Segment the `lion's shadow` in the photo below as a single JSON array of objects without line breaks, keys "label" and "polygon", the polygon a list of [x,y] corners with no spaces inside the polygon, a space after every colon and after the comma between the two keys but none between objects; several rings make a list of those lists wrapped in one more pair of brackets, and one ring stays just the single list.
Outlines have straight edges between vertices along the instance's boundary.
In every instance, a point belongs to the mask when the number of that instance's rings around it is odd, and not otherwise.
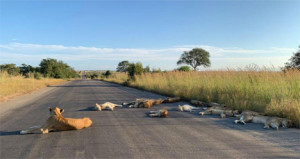
[{"label": "lion's shadow", "polygon": [[20,135],[20,131],[0,131],[0,136],[7,136],[16,135]]}]

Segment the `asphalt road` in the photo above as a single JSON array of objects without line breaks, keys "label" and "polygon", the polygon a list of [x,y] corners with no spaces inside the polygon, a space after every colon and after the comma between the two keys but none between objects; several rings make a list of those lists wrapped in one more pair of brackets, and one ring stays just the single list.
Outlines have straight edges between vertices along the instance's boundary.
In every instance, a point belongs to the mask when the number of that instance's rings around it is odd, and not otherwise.
[{"label": "asphalt road", "polygon": [[[114,112],[108,111],[97,112],[95,111],[89,111],[88,107],[92,107],[96,102],[101,103],[108,101],[119,104],[123,102],[130,101],[140,97],[147,98],[163,98],[163,96],[156,94],[101,81],[86,80],[70,81],[64,85],[51,87],[42,90],[29,95],[22,96],[10,101],[0,104],[0,158],[111,158],[214,158],[300,158],[300,130],[296,129],[266,130],[262,129],[262,125],[252,124],[242,125],[233,123],[234,118],[221,119],[216,116],[200,116],[196,113],[178,112],[174,110],[178,103],[157,105],[149,109],[137,108],[116,108]],[[48,106],[56,106],[65,109],[64,116],[73,118],[90,117],[93,122],[92,126],[86,129],[75,131],[53,132],[43,135],[39,134],[19,135],[19,131],[35,125],[40,125],[49,117]],[[146,115],[149,110],[154,110],[165,107],[169,110],[169,118],[151,118]]]}]

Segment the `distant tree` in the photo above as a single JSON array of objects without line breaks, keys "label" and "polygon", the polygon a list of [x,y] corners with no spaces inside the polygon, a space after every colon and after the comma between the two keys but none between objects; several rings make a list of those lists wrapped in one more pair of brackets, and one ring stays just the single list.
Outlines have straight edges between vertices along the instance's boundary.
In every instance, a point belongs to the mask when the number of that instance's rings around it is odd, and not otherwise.
[{"label": "distant tree", "polygon": [[296,69],[300,70],[300,47],[299,45],[299,50],[295,53],[294,54],[289,60],[289,62],[285,63],[285,68],[288,69]]},{"label": "distant tree", "polygon": [[79,76],[75,70],[68,65],[62,61],[57,61],[56,59],[46,58],[48,59],[43,59],[40,64],[40,70],[42,74],[46,77],[59,78],[72,78],[77,77]]},{"label": "distant tree", "polygon": [[157,68],[152,68],[152,73],[161,73],[162,72],[160,68],[156,69]]},{"label": "distant tree", "polygon": [[144,73],[146,73],[150,72],[150,67],[148,66],[146,66],[143,70]]},{"label": "distant tree", "polygon": [[118,72],[127,72],[127,69],[129,65],[129,62],[127,61],[121,61],[121,63],[120,61],[116,70]]},{"label": "distant tree", "polygon": [[25,75],[31,72],[31,73],[36,72],[38,72],[36,68],[31,66],[32,65],[21,64],[23,65],[19,67],[20,71],[21,74],[24,75]]},{"label": "distant tree", "polygon": [[104,73],[102,74],[107,78],[113,74],[108,70]]},{"label": "distant tree", "polygon": [[189,72],[190,71],[190,67],[188,66],[182,66],[176,69],[179,71]]},{"label": "distant tree", "polygon": [[140,75],[142,74],[144,70],[142,64],[143,63],[138,62],[136,63],[130,63],[128,66],[128,73],[129,77],[133,79],[135,75]]},{"label": "distant tree", "polygon": [[4,65],[0,65],[0,70],[2,71],[6,71],[8,74],[13,75],[18,75],[20,72],[20,70],[17,66],[16,68],[16,64],[2,64]]},{"label": "distant tree", "polygon": [[209,57],[210,57],[209,52],[206,51],[206,50],[199,48],[195,48],[190,51],[184,51],[184,52],[181,56],[178,62],[177,61],[177,65],[179,65],[184,63],[189,65],[192,66],[193,69],[196,70],[198,66],[208,67],[210,66],[210,62]]}]

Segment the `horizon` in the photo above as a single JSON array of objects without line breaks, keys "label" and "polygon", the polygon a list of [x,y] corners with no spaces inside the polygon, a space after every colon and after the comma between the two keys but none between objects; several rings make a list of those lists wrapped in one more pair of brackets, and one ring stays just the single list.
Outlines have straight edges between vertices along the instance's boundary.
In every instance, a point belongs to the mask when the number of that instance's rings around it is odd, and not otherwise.
[{"label": "horizon", "polygon": [[211,68],[198,67],[202,70],[217,70],[229,68],[241,68],[253,64],[260,66],[274,67],[278,68],[283,66],[297,50],[300,43],[300,9],[300,1],[236,1],[227,0],[223,1],[129,1],[122,2],[116,1],[90,1],[86,2],[80,1],[28,1],[24,2],[16,1],[0,1],[0,64],[15,63],[18,67],[23,63],[37,67],[43,58],[52,58],[63,61],[76,70],[115,70],[119,62],[125,60],[132,62],[141,62],[144,67],[166,70],[172,70],[181,66],[176,64],[183,52],[188,51],[196,47],[202,48],[210,52]]}]

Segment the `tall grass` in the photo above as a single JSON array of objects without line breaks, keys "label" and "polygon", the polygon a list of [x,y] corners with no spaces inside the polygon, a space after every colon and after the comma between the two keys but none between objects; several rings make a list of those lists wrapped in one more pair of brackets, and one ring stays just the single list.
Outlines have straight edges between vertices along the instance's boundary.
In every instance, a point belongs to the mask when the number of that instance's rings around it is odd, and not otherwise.
[{"label": "tall grass", "polygon": [[38,80],[32,77],[33,78],[23,78],[25,77],[20,75],[18,76],[14,76],[10,75],[5,72],[0,72],[0,101],[3,101],[11,97],[27,93],[31,92],[40,88],[47,87],[45,86],[56,84],[64,81],[66,80],[60,79],[42,78]]},{"label": "tall grass", "polygon": [[[225,71],[216,71],[194,72],[177,72],[155,73],[148,73],[135,77],[135,81],[131,81],[128,85],[160,93],[171,96],[179,96],[187,100],[194,99],[209,102],[214,102],[223,103],[234,109],[243,110],[252,110],[264,113],[268,115],[274,115],[282,117],[286,117],[294,121],[295,124],[299,126],[300,120],[300,71],[290,71],[286,73],[266,70],[264,71],[258,71],[229,70]],[[121,83],[127,80],[126,74],[115,75],[116,78],[107,79],[110,81]]]}]

